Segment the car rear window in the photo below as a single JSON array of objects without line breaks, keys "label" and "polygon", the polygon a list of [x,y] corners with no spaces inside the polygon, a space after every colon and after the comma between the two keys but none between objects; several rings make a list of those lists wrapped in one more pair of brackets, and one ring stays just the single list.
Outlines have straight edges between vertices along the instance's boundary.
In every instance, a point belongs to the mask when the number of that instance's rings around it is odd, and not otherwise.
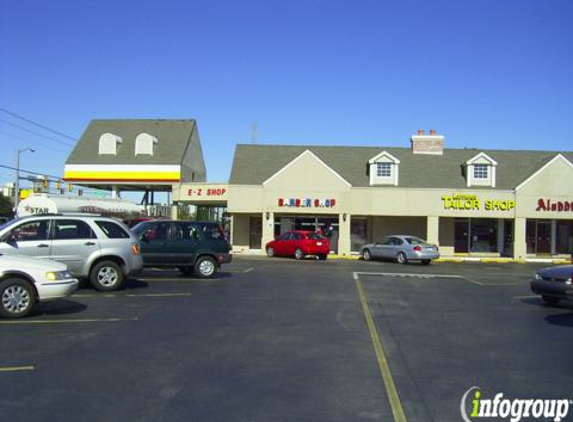
[{"label": "car rear window", "polygon": [[129,235],[122,227],[115,223],[108,221],[99,221],[95,221],[98,226],[104,233],[108,238],[116,239],[123,238],[129,238]]},{"label": "car rear window", "polygon": [[315,240],[325,240],[326,238],[326,237],[318,233],[309,233],[308,235],[308,239]]},{"label": "car rear window", "polygon": [[426,241],[420,238],[416,237],[405,237],[406,240],[409,244],[414,245],[423,245],[427,243]]}]

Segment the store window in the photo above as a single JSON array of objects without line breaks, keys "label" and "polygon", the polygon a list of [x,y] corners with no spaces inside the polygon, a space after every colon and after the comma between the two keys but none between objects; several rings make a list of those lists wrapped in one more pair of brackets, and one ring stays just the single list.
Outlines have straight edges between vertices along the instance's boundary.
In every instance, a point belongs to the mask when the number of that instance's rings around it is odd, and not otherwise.
[{"label": "store window", "polygon": [[366,218],[358,218],[352,217],[351,222],[351,252],[359,252],[362,247],[366,244],[367,232],[367,222]]},{"label": "store window", "polygon": [[573,221],[556,221],[556,254],[573,254]]},{"label": "store window", "polygon": [[456,253],[494,253],[499,252],[498,243],[498,221],[495,219],[456,219],[454,229],[455,242],[454,247]]}]

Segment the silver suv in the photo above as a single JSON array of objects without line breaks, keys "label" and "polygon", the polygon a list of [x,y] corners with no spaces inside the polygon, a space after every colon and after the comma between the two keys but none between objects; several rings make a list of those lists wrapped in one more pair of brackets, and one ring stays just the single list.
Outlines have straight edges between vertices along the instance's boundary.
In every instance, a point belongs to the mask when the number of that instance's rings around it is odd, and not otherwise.
[{"label": "silver suv", "polygon": [[58,215],[29,216],[27,217],[10,221],[0,227],[0,253],[6,255],[23,255],[54,260],[66,264],[71,272],[78,277],[87,278],[97,290],[106,291],[116,290],[122,287],[125,277],[140,272],[143,266],[139,242],[135,236],[123,223],[111,218],[89,215]]}]

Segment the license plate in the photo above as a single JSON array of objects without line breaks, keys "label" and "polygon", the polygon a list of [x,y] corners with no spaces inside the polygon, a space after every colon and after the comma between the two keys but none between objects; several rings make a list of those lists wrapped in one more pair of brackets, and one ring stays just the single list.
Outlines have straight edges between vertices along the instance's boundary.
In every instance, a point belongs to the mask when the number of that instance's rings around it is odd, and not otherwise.
[{"label": "license plate", "polygon": [[322,246],[322,242],[317,242],[316,245],[318,246]]}]

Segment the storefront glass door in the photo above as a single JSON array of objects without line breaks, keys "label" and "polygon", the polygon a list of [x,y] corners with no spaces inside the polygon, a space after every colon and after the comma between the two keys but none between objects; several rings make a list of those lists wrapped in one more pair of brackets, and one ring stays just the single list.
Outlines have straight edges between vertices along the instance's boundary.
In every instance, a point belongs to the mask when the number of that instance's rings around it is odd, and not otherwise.
[{"label": "storefront glass door", "polygon": [[551,221],[545,220],[528,220],[526,224],[527,254],[551,254],[551,237],[552,225]]},{"label": "storefront glass door", "polygon": [[497,220],[491,219],[470,219],[470,252],[481,253],[488,253],[497,252],[497,224],[498,224]]},{"label": "storefront glass door", "polygon": [[455,236],[454,251],[457,253],[465,253],[469,252],[469,219],[456,219],[454,231],[455,231]]}]

